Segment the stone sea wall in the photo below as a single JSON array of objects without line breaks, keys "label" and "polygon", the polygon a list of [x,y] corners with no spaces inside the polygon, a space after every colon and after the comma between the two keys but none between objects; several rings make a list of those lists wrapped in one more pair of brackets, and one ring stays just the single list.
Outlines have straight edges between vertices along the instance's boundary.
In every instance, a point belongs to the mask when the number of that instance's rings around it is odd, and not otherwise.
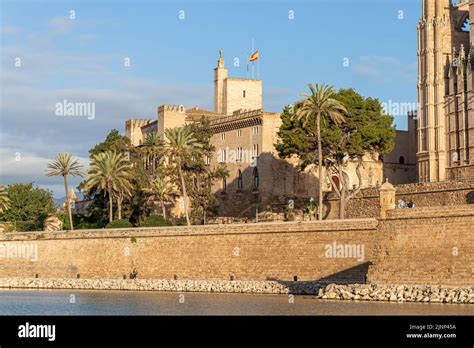
[{"label": "stone sea wall", "polygon": [[293,282],[257,281],[202,280],[128,279],[47,279],[25,278],[0,278],[0,288],[44,289],[83,290],[114,290],[147,291],[192,292],[283,294],[312,295],[317,299],[376,301],[407,302],[474,304],[474,286],[466,287],[459,287],[403,285],[351,284],[327,284],[320,282]]},{"label": "stone sea wall", "polygon": [[150,228],[130,228],[111,230],[93,230],[65,232],[0,233],[0,278],[73,279],[123,279],[135,273],[140,280],[164,279],[220,281],[273,281],[285,285],[296,280],[299,286],[308,282],[346,284],[365,283],[389,286],[393,284],[462,287],[474,285],[474,205],[456,205],[458,206],[391,210],[385,220],[365,219],[228,225]]},{"label": "stone sea wall", "polygon": [[[140,279],[177,279],[258,280],[275,280],[288,281],[296,279],[306,281],[328,280],[335,282],[364,282],[368,268],[368,262],[372,257],[372,242],[377,229],[377,220],[373,219],[294,223],[270,223],[179,227],[133,228],[48,233],[44,232],[0,234],[0,277],[77,278],[127,278],[135,269]],[[326,257],[327,246],[336,245],[364,246],[363,255],[342,255],[348,257]],[[37,252],[29,257],[1,257],[1,250],[18,249],[24,247]]]}]

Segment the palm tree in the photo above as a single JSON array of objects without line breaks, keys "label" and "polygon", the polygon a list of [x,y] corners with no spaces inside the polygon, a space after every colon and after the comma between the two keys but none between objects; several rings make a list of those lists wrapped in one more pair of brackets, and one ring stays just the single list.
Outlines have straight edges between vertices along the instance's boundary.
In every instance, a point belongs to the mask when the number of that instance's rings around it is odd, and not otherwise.
[{"label": "palm tree", "polygon": [[132,175],[130,171],[130,166],[127,159],[123,154],[109,151],[94,156],[88,173],[88,177],[84,189],[88,191],[94,187],[103,190],[108,194],[109,200],[109,222],[113,221],[113,197],[117,194],[130,194],[131,185],[130,182]]},{"label": "palm tree", "polygon": [[165,220],[166,218],[166,213],[165,202],[170,201],[174,193],[173,187],[168,180],[161,177],[157,177],[156,179],[151,182],[149,187],[143,189],[143,191],[150,194],[160,200],[162,208],[162,213]]},{"label": "palm tree", "polygon": [[146,136],[144,144],[145,145],[145,149],[147,156],[151,157],[152,165],[152,170],[153,176],[155,175],[156,165],[156,160],[162,149],[163,145],[163,144],[157,132],[151,132]]},{"label": "palm tree", "polygon": [[73,227],[72,214],[70,204],[70,198],[68,185],[67,178],[68,175],[84,177],[84,172],[80,169],[84,167],[70,154],[65,152],[58,154],[56,158],[46,166],[50,169],[46,174],[48,176],[63,176],[66,196],[66,208],[69,215],[70,227],[73,231]]},{"label": "palm tree", "polygon": [[122,217],[122,204],[124,199],[132,195],[131,188],[132,190],[133,186],[130,181],[126,180],[128,181],[123,181],[118,185],[117,190],[118,191],[114,191],[113,195],[115,198],[117,202],[117,218],[120,220]]},{"label": "palm tree", "polygon": [[308,84],[311,94],[301,94],[306,98],[298,102],[295,113],[295,117],[303,122],[303,126],[306,126],[308,122],[312,122],[316,121],[318,149],[319,191],[318,219],[322,220],[323,191],[322,178],[323,162],[321,135],[321,118],[330,120],[338,125],[344,123],[345,121],[344,115],[347,114],[347,110],[343,104],[334,98],[335,94],[333,86],[323,85],[316,84],[314,88],[312,84]]},{"label": "palm tree", "polygon": [[10,208],[10,200],[8,196],[8,192],[5,186],[0,185],[0,213],[2,213]]},{"label": "palm tree", "polygon": [[187,127],[179,127],[171,129],[166,129],[165,134],[168,141],[168,149],[171,159],[175,161],[180,179],[184,202],[184,206],[187,224],[189,227],[190,223],[188,208],[187,195],[183,172],[182,170],[183,160],[199,154],[201,153],[203,145],[194,137],[194,133]]}]

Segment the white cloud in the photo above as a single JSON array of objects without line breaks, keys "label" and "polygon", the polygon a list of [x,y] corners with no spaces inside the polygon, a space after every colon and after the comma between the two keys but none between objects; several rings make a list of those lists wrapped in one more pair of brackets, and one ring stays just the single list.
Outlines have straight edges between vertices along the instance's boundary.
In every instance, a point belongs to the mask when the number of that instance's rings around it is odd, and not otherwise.
[{"label": "white cloud", "polygon": [[[56,18],[48,22],[48,31],[25,34],[26,39],[21,45],[2,47],[2,73],[0,77],[0,154],[1,159],[0,180],[2,184],[33,181],[39,185],[53,189],[56,197],[63,197],[63,188],[58,178],[49,178],[44,176],[46,164],[60,152],[69,152],[78,157],[87,165],[88,150],[98,143],[103,141],[110,130],[115,128],[124,133],[124,122],[130,118],[156,118],[158,104],[182,104],[188,107],[199,106],[211,110],[213,105],[213,95],[212,84],[205,80],[202,84],[180,83],[139,78],[133,75],[133,70],[125,76],[122,72],[113,71],[109,68],[122,58],[116,55],[72,54],[58,50],[53,44],[52,34],[65,34],[71,31],[73,26],[72,21],[66,18]],[[64,100],[95,103],[95,118],[91,121],[85,117],[59,117],[55,115],[55,104]],[[287,88],[267,88],[265,90],[265,108],[271,111],[280,111],[286,98],[293,95]],[[15,57],[22,57],[22,67],[14,67]],[[77,185],[82,179],[71,179],[71,185]],[[21,153],[21,161],[15,161],[15,153]],[[84,37],[86,41],[95,37]]]},{"label": "white cloud", "polygon": [[[18,151],[19,147],[4,147],[3,144],[0,150],[0,157],[2,160],[0,167],[0,172],[1,184],[22,183],[34,182],[35,184],[53,191],[54,196],[58,198],[64,196],[64,186],[62,177],[49,177],[45,176],[47,165],[53,158],[47,158],[35,152],[26,150],[22,152]],[[78,185],[82,179],[78,177],[69,177],[69,186],[74,187]],[[88,159],[83,157],[78,159],[85,169],[88,168]]]},{"label": "white cloud", "polygon": [[408,64],[403,63],[396,58],[391,56],[378,56],[373,55],[373,56],[360,56],[354,66],[354,71],[357,75],[377,80],[379,82],[386,83],[391,82],[395,79],[403,79],[411,81],[416,77],[416,70],[417,66],[416,62]]}]

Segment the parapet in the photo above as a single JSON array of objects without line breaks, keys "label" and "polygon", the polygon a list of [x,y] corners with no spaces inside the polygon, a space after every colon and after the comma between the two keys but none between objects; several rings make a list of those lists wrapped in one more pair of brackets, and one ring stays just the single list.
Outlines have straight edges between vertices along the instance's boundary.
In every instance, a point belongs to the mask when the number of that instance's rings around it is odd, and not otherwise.
[{"label": "parapet", "polygon": [[129,127],[135,128],[140,127],[142,127],[149,124],[153,122],[155,120],[149,119],[130,119],[126,121],[126,128]]},{"label": "parapet", "polygon": [[158,113],[169,112],[174,112],[183,113],[183,115],[186,111],[185,107],[182,105],[160,105],[158,108]]}]

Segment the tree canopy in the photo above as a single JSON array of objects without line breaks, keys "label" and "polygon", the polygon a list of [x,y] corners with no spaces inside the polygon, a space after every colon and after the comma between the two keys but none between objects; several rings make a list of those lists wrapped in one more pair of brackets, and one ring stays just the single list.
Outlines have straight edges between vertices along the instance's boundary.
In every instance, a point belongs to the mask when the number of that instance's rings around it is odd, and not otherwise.
[{"label": "tree canopy", "polygon": [[[391,152],[394,146],[396,131],[393,125],[393,117],[384,113],[380,102],[376,99],[363,97],[352,89],[341,89],[334,95],[334,99],[340,101],[345,107],[347,111],[343,123],[336,123],[326,118],[321,119],[322,164],[326,169],[326,176],[330,181],[334,191],[340,199],[340,218],[344,218],[346,203],[358,193],[362,186],[362,174],[360,169],[363,165],[363,155],[370,155],[376,157]],[[299,118],[294,116],[298,114],[299,102],[294,105],[285,107],[281,115],[282,123],[279,133],[280,141],[275,146],[281,157],[297,156],[300,160],[299,166],[301,170],[310,165],[319,165],[318,157],[314,154],[318,148],[316,134],[317,123],[309,119],[304,122]],[[342,170],[348,163],[349,159],[355,160],[357,165],[355,170],[358,178],[358,184],[351,188],[348,181]],[[339,178],[339,185],[333,179],[333,173]]]},{"label": "tree canopy", "polygon": [[42,230],[44,221],[48,214],[55,211],[54,203],[52,193],[51,191],[32,186],[34,183],[28,183],[24,184],[20,183],[7,186],[8,197],[10,201],[9,209],[0,214],[0,220],[13,223],[17,222],[17,230],[21,231],[38,230]]},{"label": "tree canopy", "polygon": [[[352,89],[340,89],[333,98],[342,102],[348,111],[343,124],[339,126],[326,120],[322,120],[321,132],[323,153],[325,159],[337,156],[347,156],[354,157],[361,156],[368,152],[377,153],[381,155],[388,153],[393,150],[396,131],[393,125],[393,116],[384,114],[380,102],[376,99],[363,97]],[[317,164],[315,153],[317,147],[314,122],[307,122],[304,127],[302,122],[294,117],[296,106],[286,106],[281,115],[282,125],[278,134],[281,140],[275,146],[280,156],[284,158],[296,155],[301,159],[301,168],[311,164]]]},{"label": "tree canopy", "polygon": [[89,151],[90,157],[93,158],[93,156],[110,151],[114,151],[118,153],[130,150],[131,146],[130,139],[126,136],[122,136],[118,130],[114,129],[109,132],[106,138],[103,142],[96,145],[91,149]]}]

